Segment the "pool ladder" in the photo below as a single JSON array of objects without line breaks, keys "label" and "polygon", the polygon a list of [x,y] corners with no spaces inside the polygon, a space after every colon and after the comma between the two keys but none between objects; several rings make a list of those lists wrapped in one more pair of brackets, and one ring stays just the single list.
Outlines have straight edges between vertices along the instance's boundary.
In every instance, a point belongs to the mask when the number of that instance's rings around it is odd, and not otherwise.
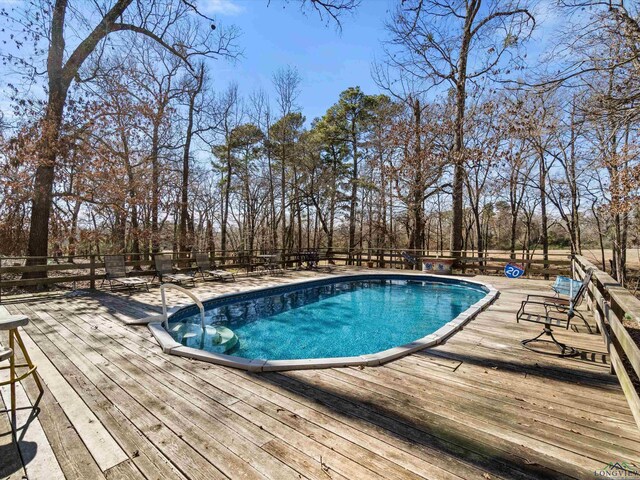
[{"label": "pool ladder", "polygon": [[200,299],[194,294],[188,290],[184,288],[174,284],[169,283],[165,283],[160,286],[162,302],[163,322],[164,329],[168,330],[168,320],[166,299],[166,295],[165,293],[166,289],[173,289],[178,291],[184,294],[192,299],[196,304],[199,308],[200,312],[201,324],[203,334],[205,330],[205,313],[204,307]]}]

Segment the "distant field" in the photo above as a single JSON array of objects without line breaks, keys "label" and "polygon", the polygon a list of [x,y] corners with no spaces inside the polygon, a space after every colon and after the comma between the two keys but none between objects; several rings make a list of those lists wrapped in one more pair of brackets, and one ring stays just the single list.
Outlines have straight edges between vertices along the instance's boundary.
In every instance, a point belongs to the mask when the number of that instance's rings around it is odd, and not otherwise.
[{"label": "distant field", "polygon": [[[635,248],[631,249],[627,249],[627,268],[640,269],[640,249]],[[596,265],[596,266],[601,267],[601,251],[598,249],[583,249],[582,255]],[[605,249],[605,260],[607,263],[607,268],[609,268],[609,260],[613,259],[612,249]],[[554,250],[554,252],[569,254],[570,250]]]},{"label": "distant field", "polygon": [[[640,269],[640,249],[636,248],[631,249],[627,249],[627,264],[628,268],[636,269]],[[582,255],[598,267],[601,267],[601,253],[600,249],[583,249]],[[553,249],[549,251],[550,262],[554,259],[566,259],[570,254],[570,249]],[[609,268],[609,260],[612,259],[612,249],[605,249],[605,260],[607,263],[607,268]],[[495,256],[502,255],[508,255],[508,252],[502,251],[495,251],[489,250],[489,255]],[[533,259],[542,259],[542,250],[537,250],[533,256]],[[521,258],[522,254],[518,251],[517,258]]]}]

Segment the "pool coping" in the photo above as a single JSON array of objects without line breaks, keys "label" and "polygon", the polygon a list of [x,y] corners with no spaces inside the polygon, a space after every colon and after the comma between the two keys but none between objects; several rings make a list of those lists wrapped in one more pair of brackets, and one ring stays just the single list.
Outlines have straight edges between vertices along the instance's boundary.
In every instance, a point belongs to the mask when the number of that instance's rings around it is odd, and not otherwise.
[{"label": "pool coping", "polygon": [[[148,323],[149,330],[165,353],[253,372],[262,372],[358,366],[376,366],[384,364],[423,349],[443,343],[452,335],[463,328],[468,322],[491,305],[501,293],[490,284],[457,276],[428,274],[413,272],[359,272],[319,277],[272,286],[260,287],[217,295],[204,299],[203,303],[210,301],[240,296],[246,294],[289,286],[299,286],[309,283],[315,283],[326,279],[347,280],[354,277],[365,276],[375,277],[386,276],[395,276],[418,277],[442,282],[444,278],[478,285],[488,290],[485,296],[434,332],[404,345],[371,354],[349,357],[340,357],[284,360],[273,360],[251,359],[230,355],[213,353],[185,346],[175,341],[162,325],[164,319]],[[167,313],[169,317],[177,312],[191,305],[170,308]]]}]

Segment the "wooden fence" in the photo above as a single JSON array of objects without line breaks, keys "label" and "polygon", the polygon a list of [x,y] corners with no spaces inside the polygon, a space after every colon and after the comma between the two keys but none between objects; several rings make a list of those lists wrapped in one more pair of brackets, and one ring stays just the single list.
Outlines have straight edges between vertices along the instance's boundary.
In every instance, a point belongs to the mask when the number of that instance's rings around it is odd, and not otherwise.
[{"label": "wooden fence", "polygon": [[[467,252],[461,252],[461,256],[457,260],[458,264],[457,271],[464,273],[478,273],[490,275],[502,275],[506,264],[512,262],[524,265],[527,276],[544,276],[567,275],[571,270],[571,257],[563,253],[551,253],[545,261],[540,254],[527,258],[519,253],[515,258],[511,258],[510,253],[505,251],[489,251],[485,256],[469,256]],[[451,259],[455,258],[447,251],[447,255],[427,254],[423,251],[393,249],[395,250],[384,250],[371,249],[353,251],[350,256],[348,250],[334,250],[330,256],[336,264],[348,264],[350,258],[353,265],[360,266],[370,266],[376,268],[408,268],[407,262],[401,254],[405,251],[420,261],[427,259]]]},{"label": "wooden fence", "polygon": [[640,398],[632,380],[633,376],[637,382],[640,377],[640,350],[623,324],[624,320],[640,326],[640,301],[630,292],[619,284],[608,274],[598,269],[584,257],[576,256],[574,260],[574,267],[578,278],[582,278],[590,268],[593,272],[587,295],[588,306],[592,311],[600,331],[605,339],[610,357],[612,370],[616,373],[637,424],[640,429]]},{"label": "wooden fence", "polygon": [[[93,289],[100,285],[105,276],[103,256],[93,254],[59,257],[39,257],[43,264],[27,266],[26,262],[29,257],[0,257],[0,300],[3,293],[12,288],[69,284],[74,288],[80,283],[89,288]],[[250,256],[244,255],[240,252],[230,252],[225,257],[212,252],[208,254],[211,261],[227,269],[245,270],[250,273],[261,261],[257,255]],[[135,276],[155,276],[154,260],[136,259],[143,254],[124,254],[126,259],[125,265],[135,271]],[[191,252],[167,253],[172,256],[175,266],[180,269],[189,269],[196,262]],[[22,274],[27,272],[46,272],[47,278],[35,278],[23,279]],[[283,256],[282,266],[290,268],[298,257],[289,254]]]},{"label": "wooden fence", "polygon": [[[95,254],[69,257],[40,257],[42,265],[25,266],[27,257],[0,257],[0,298],[14,288],[55,285],[64,285],[74,288],[97,288],[105,277],[103,257]],[[462,273],[501,274],[506,263],[515,262],[525,265],[528,276],[550,276],[570,273],[571,262],[565,254],[551,254],[545,262],[539,255],[532,258],[511,258],[508,252],[492,251],[483,257],[469,256],[463,251],[456,271]],[[325,250],[318,252],[322,264],[351,265],[362,267],[381,268],[419,269],[423,258],[453,258],[450,254],[441,256],[430,255],[423,251],[379,249],[349,251],[342,249],[335,249],[330,252]],[[256,252],[250,255],[242,251],[230,251],[224,256],[214,252],[209,252],[210,259],[226,269],[233,269],[252,273],[261,263],[260,253],[279,254],[282,267],[289,268],[298,267],[301,262],[300,252],[284,252],[280,251]],[[126,254],[126,265],[135,271],[135,276],[153,276],[155,272],[152,259],[145,260],[142,255]],[[177,267],[188,268],[192,265],[193,260],[191,252],[171,253]],[[22,279],[24,272],[46,272],[47,278]],[[419,261],[417,265],[409,265],[403,257],[402,252],[407,252]]]}]

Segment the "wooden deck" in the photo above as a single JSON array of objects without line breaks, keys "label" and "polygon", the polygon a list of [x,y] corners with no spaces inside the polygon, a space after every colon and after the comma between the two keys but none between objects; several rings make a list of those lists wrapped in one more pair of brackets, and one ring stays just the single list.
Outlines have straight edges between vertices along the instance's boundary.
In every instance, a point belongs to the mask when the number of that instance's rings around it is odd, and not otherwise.
[{"label": "wooden deck", "polygon": [[[12,300],[0,307],[13,314],[24,313],[33,319],[23,335],[47,386],[36,416],[23,409],[19,421],[20,455],[11,439],[7,417],[0,414],[0,478],[93,479],[127,479],[308,478],[312,479],[507,478],[591,478],[610,461],[640,465],[640,435],[615,376],[611,376],[601,336],[588,334],[584,325],[557,334],[560,340],[580,349],[581,357],[560,359],[523,350],[518,341],[538,334],[541,325],[515,323],[515,312],[527,292],[548,292],[548,282],[490,277],[474,277],[495,285],[502,292],[498,301],[445,344],[377,367],[253,374],[163,354],[145,326],[128,326],[123,321],[159,313],[159,290],[131,295],[107,293],[51,295]],[[279,278],[243,279],[233,284],[206,283],[192,290],[203,297],[234,289],[291,281],[305,274],[292,274]],[[28,379],[18,393],[23,406],[37,400],[34,383]]]}]

